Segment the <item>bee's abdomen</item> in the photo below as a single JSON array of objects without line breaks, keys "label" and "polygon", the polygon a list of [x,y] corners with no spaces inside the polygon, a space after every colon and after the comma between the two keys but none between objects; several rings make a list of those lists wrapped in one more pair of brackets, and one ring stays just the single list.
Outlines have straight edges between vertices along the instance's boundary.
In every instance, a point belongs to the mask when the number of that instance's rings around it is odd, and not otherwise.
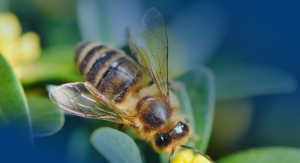
[{"label": "bee's abdomen", "polygon": [[85,79],[91,83],[103,94],[108,98],[116,102],[122,101],[129,90],[134,88],[134,86],[141,78],[141,74],[138,69],[137,64],[132,60],[122,51],[117,51],[101,43],[97,42],[85,42],[79,44],[76,50],[75,59],[78,66],[80,72]]}]

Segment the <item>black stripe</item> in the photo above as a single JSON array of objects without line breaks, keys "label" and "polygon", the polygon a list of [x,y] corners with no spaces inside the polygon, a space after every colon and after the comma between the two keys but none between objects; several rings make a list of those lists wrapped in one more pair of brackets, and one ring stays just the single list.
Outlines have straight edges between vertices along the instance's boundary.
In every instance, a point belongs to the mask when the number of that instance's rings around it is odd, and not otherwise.
[{"label": "black stripe", "polygon": [[[113,50],[109,51],[108,51],[99,56],[92,66],[90,70],[87,75],[87,80],[93,83],[94,80],[98,73],[100,69],[104,68],[105,63],[112,59],[115,55],[116,53],[117,55],[117,51]],[[104,55],[105,53],[105,57]]]},{"label": "black stripe", "polygon": [[89,51],[85,56],[81,62],[82,63],[77,63],[80,64],[80,72],[83,76],[85,74],[83,74],[85,70],[87,65],[90,60],[97,52],[99,50],[104,47],[103,45],[99,45],[97,46],[96,46]]},{"label": "black stripe", "polygon": [[75,52],[75,61],[77,64],[79,56],[84,48],[89,44],[91,43],[89,42],[81,42],[77,44]]},{"label": "black stripe", "polygon": [[[110,72],[118,67],[118,65],[120,65],[123,61],[125,58],[126,57],[120,57],[120,58],[113,62],[108,68],[103,74],[102,77],[97,84],[97,87],[95,88],[98,88],[103,80],[106,78],[109,73]],[[115,66],[113,66],[111,65],[115,63],[116,61],[117,65]]]}]

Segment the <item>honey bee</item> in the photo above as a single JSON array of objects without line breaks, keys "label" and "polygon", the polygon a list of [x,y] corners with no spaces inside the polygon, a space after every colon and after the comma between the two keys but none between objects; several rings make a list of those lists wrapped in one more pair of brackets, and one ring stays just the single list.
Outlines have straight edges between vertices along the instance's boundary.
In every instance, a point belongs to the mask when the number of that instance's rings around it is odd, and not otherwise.
[{"label": "honey bee", "polygon": [[129,33],[129,43],[131,52],[134,57],[130,57],[123,52],[100,42],[84,42],[77,45],[75,56],[76,63],[81,74],[86,80],[86,82],[67,83],[59,86],[51,90],[49,94],[51,100],[65,112],[82,117],[110,121],[128,126],[139,137],[151,143],[154,149],[158,152],[164,151],[170,153],[172,153],[180,147],[185,147],[183,144],[187,141],[190,135],[191,131],[189,122],[187,118],[179,115],[179,110],[180,106],[177,98],[169,88],[168,71],[168,40],[166,26],[163,18],[159,11],[154,8],[150,8],[146,12],[142,19],[141,25],[137,33],[137,36],[133,42]]}]

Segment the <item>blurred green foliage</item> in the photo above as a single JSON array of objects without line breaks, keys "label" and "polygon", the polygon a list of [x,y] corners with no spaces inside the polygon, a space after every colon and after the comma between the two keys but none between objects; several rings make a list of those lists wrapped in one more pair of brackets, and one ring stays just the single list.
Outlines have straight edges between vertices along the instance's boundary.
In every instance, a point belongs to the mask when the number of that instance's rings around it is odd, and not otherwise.
[{"label": "blurred green foliage", "polygon": [[43,96],[28,96],[27,98],[29,107],[30,109],[30,114],[32,125],[33,132],[34,136],[38,137],[49,136],[59,131],[62,127],[64,123],[64,115],[62,110],[58,108],[52,103],[50,99]]},{"label": "blurred green foliage", "polygon": [[[69,82],[82,81],[74,62],[74,48],[76,43],[82,40],[96,40],[105,41],[118,47],[126,47],[125,27],[135,28],[133,24],[138,24],[145,9],[141,1],[130,5],[119,2],[117,7],[115,1],[105,1],[99,2],[95,0],[64,0],[44,1],[34,0],[14,1],[2,0],[0,4],[0,11],[11,11],[17,14],[22,24],[23,31],[36,31],[41,37],[43,50],[41,56],[35,61],[23,66],[23,77],[19,80],[15,76],[12,69],[0,54],[0,121],[2,126],[14,126],[21,127],[29,141],[34,136],[50,136],[61,130],[58,134],[62,134],[67,140],[63,145],[67,146],[64,156],[66,161],[79,163],[83,163],[99,154],[93,152],[91,146],[87,145],[91,130],[95,130],[91,136],[91,143],[109,162],[118,162],[123,159],[129,162],[135,161],[142,162],[150,153],[153,160],[158,161],[158,154],[149,151],[151,146],[144,145],[129,133],[130,137],[118,131],[107,128],[94,129],[107,124],[106,122],[96,122],[92,120],[83,120],[78,123],[75,117],[68,116],[65,123],[63,112],[54,106],[48,97],[46,86],[50,84],[58,84]],[[213,52],[209,53],[220,42],[224,34],[225,28],[217,32],[212,31],[217,29],[208,27],[210,33],[218,33],[217,40],[210,40],[214,45],[208,46],[205,52],[196,53],[200,48],[191,49],[191,44],[186,42],[191,36],[183,33],[182,26],[176,20],[184,20],[188,14],[195,14],[195,8],[191,7],[172,19],[170,33],[170,45],[172,53],[170,57],[170,70],[173,77],[179,77],[177,81],[183,83],[184,88],[175,92],[179,98],[184,113],[190,118],[194,134],[200,136],[200,140],[196,141],[191,140],[187,143],[205,153],[209,145],[212,129],[222,128],[217,136],[216,140],[223,139],[228,143],[232,143],[245,133],[251,120],[252,104],[248,97],[292,92],[296,87],[296,82],[293,76],[279,69],[239,62],[232,63],[215,57],[215,61],[208,61],[208,58],[212,58]],[[274,147],[254,149],[224,157],[219,161],[223,163],[232,162],[257,162],[299,162],[299,149]],[[202,67],[203,61],[199,61],[196,69],[192,69],[189,65],[195,65],[188,62],[196,58],[201,58],[200,53],[205,53],[204,59],[209,68]],[[211,142],[221,149],[227,143]],[[161,154],[161,160],[165,161],[169,155]],[[220,119],[215,120],[215,128],[213,128],[214,114]],[[207,25],[216,25],[212,22],[202,22]],[[197,38],[201,39],[203,35],[197,33]],[[235,116],[223,116],[231,113]],[[237,130],[225,130],[232,127]],[[73,134],[65,134],[71,130]],[[179,40],[183,35],[185,39]],[[20,85],[20,80],[25,90]],[[222,112],[214,112],[223,109]],[[128,12],[122,11],[126,8]],[[198,43],[203,41],[192,41]],[[61,129],[63,125],[67,127]],[[60,143],[64,139],[59,139]],[[34,138],[38,140],[43,138]]]},{"label": "blurred green foliage", "polygon": [[0,105],[1,115],[1,126],[6,126],[19,129],[30,139],[32,139],[34,134],[34,136],[45,136],[53,134],[57,132],[62,127],[64,120],[63,112],[59,109],[54,106],[50,99],[40,96],[31,96],[28,100],[26,97],[23,89],[18,80],[15,76],[13,71],[9,65],[0,54],[0,59],[1,67],[0,72],[1,78],[0,82],[1,88],[0,87],[1,97]]},{"label": "blurred green foliage", "polygon": [[91,136],[91,142],[96,149],[104,155],[104,156],[109,162],[116,163],[120,162],[129,163],[135,162],[136,163],[142,163],[140,153],[138,148],[134,142],[130,137],[123,133],[119,131],[109,128],[100,128],[96,130],[95,130]]},{"label": "blurred green foliage", "polygon": [[261,148],[251,149],[239,152],[235,154],[230,155],[218,161],[220,163],[239,163],[241,162],[246,163],[261,162],[265,163],[286,162],[299,162],[300,160],[300,149],[296,148],[288,147],[265,147]]},{"label": "blurred green foliage", "polygon": [[[193,146],[200,151],[204,153],[207,149],[210,138],[214,114],[215,92],[215,84],[214,77],[211,71],[204,67],[200,67],[197,69],[189,71],[177,79],[185,85],[186,89],[187,95],[183,96],[177,96],[180,98],[188,98],[190,101],[192,109],[192,114],[193,118],[191,118],[195,124],[194,129],[195,127],[195,134],[199,136],[201,141],[197,141]],[[186,105],[181,102],[181,106],[184,108]],[[179,100],[182,101],[184,100]]]},{"label": "blurred green foliage", "polygon": [[3,57],[4,56],[0,55],[0,66],[1,64],[0,73],[1,78],[0,83],[1,87],[0,88],[0,121],[1,126],[10,127],[14,128],[21,129],[22,133],[30,140],[32,139],[32,125],[30,119],[30,115],[27,101],[25,96],[24,91],[20,83],[17,79],[11,67],[10,66]]},{"label": "blurred green foliage", "polygon": [[9,10],[9,0],[4,0],[0,1],[0,12],[5,12]]},{"label": "blurred green foliage", "polygon": [[78,73],[76,67],[74,63],[74,46],[70,46],[64,45],[66,46],[55,46],[47,48],[44,49],[40,58],[30,64],[24,65],[23,68],[24,71],[23,76],[21,79],[22,83],[26,85],[31,85],[37,83],[51,81],[68,81],[66,82],[75,81],[81,81],[82,79]]}]

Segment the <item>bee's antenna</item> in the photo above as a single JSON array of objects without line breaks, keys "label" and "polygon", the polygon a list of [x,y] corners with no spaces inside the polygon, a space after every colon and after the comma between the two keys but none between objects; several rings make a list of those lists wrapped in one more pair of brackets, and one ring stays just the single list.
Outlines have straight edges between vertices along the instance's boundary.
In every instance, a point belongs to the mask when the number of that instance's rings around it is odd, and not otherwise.
[{"label": "bee's antenna", "polygon": [[171,159],[174,153],[174,149],[173,149],[169,157],[169,159],[168,163],[172,162],[171,161]]},{"label": "bee's antenna", "polygon": [[183,145],[181,145],[181,147],[193,150],[197,153],[203,156],[213,163],[215,163],[209,156],[202,153],[198,150],[195,148],[189,146]]}]

